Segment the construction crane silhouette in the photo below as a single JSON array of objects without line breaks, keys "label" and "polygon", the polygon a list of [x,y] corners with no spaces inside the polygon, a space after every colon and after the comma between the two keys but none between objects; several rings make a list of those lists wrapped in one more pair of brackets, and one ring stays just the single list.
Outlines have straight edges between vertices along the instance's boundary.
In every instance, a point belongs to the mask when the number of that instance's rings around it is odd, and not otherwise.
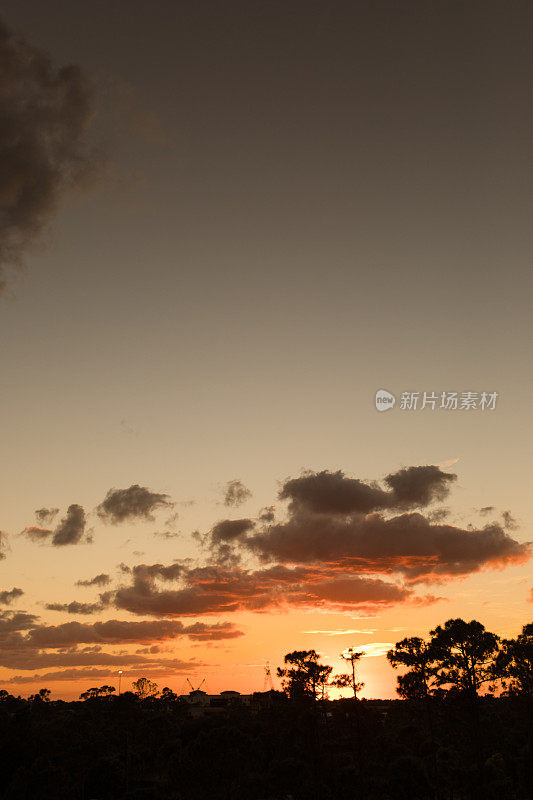
[{"label": "construction crane silhouette", "polygon": [[198,691],[202,688],[201,687],[205,682],[205,677],[201,682],[196,688],[192,685],[191,681],[188,678],[186,679],[190,686],[192,691]]},{"label": "construction crane silhouette", "polygon": [[267,661],[264,668],[264,677],[263,692],[270,691],[274,691],[274,687],[272,678],[271,669],[269,661]]}]

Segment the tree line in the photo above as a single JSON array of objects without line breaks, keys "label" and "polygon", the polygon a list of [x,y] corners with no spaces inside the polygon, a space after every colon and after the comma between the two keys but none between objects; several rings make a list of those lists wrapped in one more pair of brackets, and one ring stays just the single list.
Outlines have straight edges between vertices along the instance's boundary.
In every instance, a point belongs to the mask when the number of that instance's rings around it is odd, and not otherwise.
[{"label": "tree line", "polygon": [[[507,695],[520,694],[533,696],[533,623],[524,625],[520,634],[515,639],[504,639],[489,631],[477,620],[467,622],[461,618],[450,619],[430,631],[429,638],[406,637],[388,651],[387,658],[392,667],[404,670],[397,678],[397,693],[403,699],[420,700],[461,693],[472,698],[482,693]],[[308,697],[314,700],[327,697],[327,687],[350,688],[355,700],[364,684],[357,680],[356,666],[365,653],[350,647],[339,655],[350,665],[349,672],[331,677],[333,667],[321,663],[316,650],[293,651],[284,657],[285,667],[277,669],[277,674],[282,679],[284,689],[290,697]]]},{"label": "tree line", "polygon": [[[517,638],[505,639],[488,630],[477,620],[466,621],[460,618],[450,619],[429,632],[429,638],[407,637],[396,643],[386,656],[392,667],[402,671],[397,677],[397,694],[405,700],[421,700],[461,693],[472,697],[480,694],[517,695],[533,696],[533,623],[525,624]],[[284,655],[284,667],[277,667],[277,675],[281,679],[283,690],[290,699],[328,700],[328,688],[347,689],[356,701],[365,683],[358,680],[357,669],[365,652],[349,646],[339,655],[347,664],[347,672],[332,676],[333,666],[321,663],[317,650],[296,650]],[[155,682],[143,676],[132,683],[134,694],[141,700],[158,697],[166,701],[178,701],[178,695],[167,686],[160,690]],[[112,696],[116,690],[113,685],[89,688],[80,694],[80,701]],[[29,700],[49,701],[51,692],[42,688],[37,694],[29,696]],[[0,698],[7,696],[6,690],[0,690]]]},{"label": "tree line", "polygon": [[[422,637],[408,637],[396,643],[386,656],[398,675],[397,700],[367,700],[361,697],[360,671],[362,651],[352,647],[342,653],[346,671],[336,674],[314,649],[288,652],[278,671],[284,692],[259,693],[255,706],[230,705],[203,716],[191,716],[191,708],[168,687],[161,689],[148,677],[140,677],[129,691],[119,693],[109,684],[84,690],[78,702],[53,701],[47,688],[25,699],[0,691],[0,800],[55,800],[63,796],[79,800],[229,800],[335,800],[340,797],[365,800],[533,800],[533,624],[526,625],[515,639],[500,638],[475,621],[451,619]],[[347,689],[351,696],[328,702],[328,690]]]}]

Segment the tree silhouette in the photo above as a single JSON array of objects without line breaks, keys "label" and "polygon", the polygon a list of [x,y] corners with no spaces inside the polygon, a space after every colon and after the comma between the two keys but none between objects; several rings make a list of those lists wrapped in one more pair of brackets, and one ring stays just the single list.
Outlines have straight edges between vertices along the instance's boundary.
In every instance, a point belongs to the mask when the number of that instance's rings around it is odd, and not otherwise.
[{"label": "tree silhouette", "polygon": [[141,700],[150,697],[155,697],[158,693],[158,689],[157,684],[145,677],[140,677],[138,680],[133,682],[134,692]]},{"label": "tree silhouette", "polygon": [[178,695],[172,691],[169,687],[164,687],[160,694],[160,700],[167,702],[173,702],[179,699]]},{"label": "tree silhouette", "polygon": [[80,694],[80,699],[85,701],[86,700],[92,699],[103,696],[109,696],[115,692],[115,687],[108,685],[104,685],[100,687],[93,687]]},{"label": "tree silhouette", "polygon": [[320,693],[324,696],[327,683],[332,670],[332,666],[320,664],[318,653],[314,650],[294,651],[285,655],[284,662],[288,667],[277,669],[277,676],[283,679],[282,684],[285,691],[291,699],[305,698],[316,700]]},{"label": "tree silhouette", "polygon": [[502,679],[502,683],[507,694],[524,694],[533,697],[533,622],[523,626],[521,634],[515,639],[506,639],[502,641],[502,646],[496,661],[496,669],[498,676]]},{"label": "tree silhouette", "polygon": [[435,677],[434,652],[431,646],[420,637],[406,637],[395,645],[393,649],[388,651],[387,658],[393,668],[402,667],[407,667],[407,672],[397,677],[397,693],[405,699],[418,700],[429,697],[434,688]]},{"label": "tree silhouette", "polygon": [[30,696],[28,700],[39,703],[40,702],[50,702],[51,690],[45,688],[41,688],[38,693]]},{"label": "tree silhouette", "polygon": [[495,634],[487,631],[481,623],[475,620],[468,622],[458,618],[447,620],[443,626],[439,626],[429,633],[432,638],[429,647],[437,666],[435,676],[438,687],[450,686],[452,690],[463,692],[476,697],[482,685],[494,680],[496,673],[496,658],[498,653],[499,637]]},{"label": "tree silhouette", "polygon": [[339,655],[346,661],[350,662],[351,668],[351,673],[346,673],[335,676],[331,682],[331,685],[337,688],[351,688],[353,692],[355,701],[357,698],[357,694],[364,686],[364,682],[356,682],[355,669],[356,663],[363,657],[364,653],[363,651],[356,651],[354,647],[350,647]]},{"label": "tree silhouette", "polygon": [[[281,670],[289,696],[308,698],[305,702],[288,701],[286,694],[256,692],[246,704],[212,704],[198,709],[178,700],[168,686],[153,700],[154,684],[147,676],[135,683],[140,693],[109,694],[111,686],[92,687],[82,694],[97,699],[86,702],[47,702],[48,689],[24,699],[0,689],[0,722],[2,763],[0,797],[5,800],[79,798],[138,800],[230,800],[243,797],[247,800],[361,798],[368,800],[533,800],[533,696],[531,692],[533,625],[526,625],[514,639],[506,639],[493,651],[494,638],[477,623],[450,620],[423,638],[411,637],[398,642],[387,657],[401,675],[400,692],[406,700],[353,700],[357,695],[314,704],[330,679],[330,669],[312,649],[288,653]],[[347,695],[361,662],[355,647],[344,651]],[[507,696],[490,696],[482,689],[489,681],[495,663]],[[462,671],[468,669],[479,694],[468,696],[462,686],[468,685]],[[457,671],[456,683],[438,684],[452,669]]]}]

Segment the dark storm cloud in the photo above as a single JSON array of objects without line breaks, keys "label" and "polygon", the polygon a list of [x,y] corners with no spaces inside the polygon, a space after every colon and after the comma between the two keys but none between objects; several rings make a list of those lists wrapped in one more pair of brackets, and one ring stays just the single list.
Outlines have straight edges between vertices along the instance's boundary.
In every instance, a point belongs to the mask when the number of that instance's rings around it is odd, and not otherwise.
[{"label": "dark storm cloud", "polygon": [[332,472],[326,470],[319,472],[307,472],[303,476],[285,481],[279,493],[280,500],[290,500],[290,511],[295,514],[299,509],[314,513],[339,514],[367,513],[378,510],[423,507],[436,500],[442,500],[448,493],[450,484],[456,479],[455,475],[444,473],[437,466],[428,465],[403,469],[385,476],[384,483],[389,487],[389,491],[382,489],[377,482],[365,482],[358,479],[348,477],[340,470]]},{"label": "dark storm cloud", "polygon": [[23,595],[24,593],[22,589],[14,587],[10,590],[0,591],[0,604],[4,604],[9,605],[14,599]]},{"label": "dark storm cloud", "polygon": [[110,584],[111,580],[109,575],[105,573],[100,573],[92,578],[84,580],[78,580],[76,583],[77,586],[87,587],[98,586],[105,586]]},{"label": "dark storm cloud", "polygon": [[6,287],[6,269],[20,264],[23,253],[44,229],[67,187],[74,185],[87,175],[92,165],[85,142],[85,134],[93,113],[93,98],[88,82],[78,67],[73,65],[57,68],[46,53],[19,39],[0,20],[0,60],[2,76],[0,87],[0,223],[0,292]]},{"label": "dark storm cloud", "polygon": [[97,508],[98,515],[105,523],[118,524],[122,522],[139,520],[154,521],[154,512],[164,508],[172,508],[173,504],[170,500],[168,495],[156,493],[147,488],[136,484],[126,489],[113,489],[109,490],[104,500]]},{"label": "dark storm cloud", "polygon": [[35,517],[40,526],[44,527],[52,523],[59,512],[59,508],[42,508],[35,511]]},{"label": "dark storm cloud", "polygon": [[224,493],[224,505],[230,507],[237,507],[243,504],[247,500],[252,497],[252,493],[240,480],[234,479],[236,480],[229,481],[226,485]]}]

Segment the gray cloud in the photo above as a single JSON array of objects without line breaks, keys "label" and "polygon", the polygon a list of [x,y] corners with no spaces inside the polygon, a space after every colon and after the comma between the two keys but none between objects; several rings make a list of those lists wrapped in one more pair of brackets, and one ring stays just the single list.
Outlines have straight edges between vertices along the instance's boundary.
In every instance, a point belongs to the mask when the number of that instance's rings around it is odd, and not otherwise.
[{"label": "gray cloud", "polygon": [[148,580],[153,580],[156,578],[166,581],[171,581],[180,577],[187,569],[186,563],[178,561],[167,566],[157,563],[152,565],[140,564],[135,566],[131,569],[123,565],[123,570],[127,573],[131,573],[135,579]]},{"label": "gray cloud", "polygon": [[81,644],[120,645],[171,640],[184,636],[194,639],[210,639],[233,638],[243,635],[232,623],[226,622],[210,625],[199,622],[186,626],[181,621],[169,620],[128,621],[110,620],[103,622],[88,623],[70,622],[55,626],[39,626],[31,629],[25,638],[28,643],[37,648],[63,648]]},{"label": "gray cloud", "polygon": [[244,539],[242,544],[263,559],[287,563],[337,563],[361,572],[376,573],[399,573],[412,580],[423,579],[427,581],[468,574],[485,567],[501,567],[508,564],[525,562],[531,555],[531,544],[514,541],[500,526],[493,524],[480,529],[467,530],[448,525],[430,523],[422,514],[414,513],[387,518],[378,513],[368,516],[356,515],[342,519],[335,515],[298,515],[285,522],[265,528]]},{"label": "gray cloud", "polygon": [[283,500],[290,500],[290,513],[296,513],[300,510],[306,510],[313,513],[346,514],[357,512],[366,513],[388,505],[387,493],[375,483],[366,483],[356,479],[346,477],[342,471],[332,472],[325,470],[321,472],[306,472],[303,476],[285,481],[279,493],[279,498]]},{"label": "gray cloud", "polygon": [[355,575],[348,570],[333,569],[326,565],[309,567],[287,567],[280,564],[266,569],[248,570],[233,565],[227,566],[212,565],[183,570],[174,578],[178,583],[177,588],[162,588],[157,585],[157,572],[149,573],[145,564],[132,570],[133,580],[130,585],[119,588],[113,601],[117,607],[135,614],[147,614],[160,617],[191,616],[203,614],[226,613],[243,610],[262,610],[281,606],[323,607],[337,609],[389,605],[409,599],[413,596],[412,590],[382,579]]},{"label": "gray cloud", "polygon": [[136,621],[110,620],[91,623],[71,622],[54,625],[38,624],[37,616],[23,612],[0,611],[0,666],[10,669],[32,670],[31,669],[104,666],[124,669],[130,667],[146,670],[160,670],[163,675],[195,664],[172,658],[166,659],[157,656],[153,650],[148,658],[138,653],[133,654],[125,651],[107,652],[102,649],[106,646],[137,644],[151,645],[155,640],[160,642],[185,637],[193,641],[213,641],[235,638],[243,634],[231,622],[183,624],[180,620],[152,620]]},{"label": "gray cloud", "polygon": [[225,542],[230,542],[239,539],[248,532],[253,529],[254,525],[252,520],[244,518],[235,520],[224,520],[219,522],[212,528],[210,536],[211,540],[214,544],[219,544]]},{"label": "gray cloud", "polygon": [[8,535],[5,531],[0,531],[0,560],[5,559],[7,554],[6,552],[9,548],[9,544]]},{"label": "gray cloud", "polygon": [[259,513],[258,518],[262,522],[273,523],[275,519],[275,507],[273,505],[262,508]]},{"label": "gray cloud", "polygon": [[104,500],[97,508],[98,515],[102,521],[112,524],[118,524],[122,522],[139,520],[154,521],[154,512],[164,508],[172,508],[174,504],[170,500],[168,495],[156,493],[147,488],[136,484],[126,489],[113,489],[109,490]]},{"label": "gray cloud", "polygon": [[507,510],[502,512],[503,525],[506,530],[518,530],[519,526],[516,520],[512,515],[510,511]]},{"label": "gray cloud", "polygon": [[114,592],[106,592],[99,595],[101,601],[92,603],[86,602],[72,601],[68,603],[48,603],[44,606],[49,610],[65,612],[69,614],[76,614],[89,615],[100,611],[109,606]]},{"label": "gray cloud", "polygon": [[[3,681],[4,684],[17,685],[47,683],[58,681],[67,681],[90,680],[96,682],[112,677],[117,679],[117,669],[73,668],[68,668],[62,670],[30,675],[17,675]],[[155,678],[172,674],[179,674],[196,671],[201,667],[206,666],[204,662],[194,660],[184,661],[177,659],[169,659],[165,660],[155,661],[146,660],[142,666],[142,673],[147,677]],[[139,668],[131,669],[122,669],[122,679],[129,677],[139,678]],[[126,666],[120,661],[117,666]]]},{"label": "gray cloud", "polygon": [[381,488],[377,482],[365,482],[358,479],[348,477],[340,470],[336,471],[306,472],[303,476],[285,481],[279,493],[280,499],[290,501],[290,510],[293,514],[303,511],[319,514],[336,514],[341,515],[357,513],[365,514],[378,510],[423,507],[436,500],[441,501],[448,493],[450,484],[456,479],[455,475],[442,472],[437,466],[428,465],[402,469],[385,477],[384,482],[388,487],[388,491]]},{"label": "gray cloud", "polygon": [[40,526],[44,527],[52,523],[59,512],[59,508],[42,508],[35,511],[35,517]]},{"label": "gray cloud", "polygon": [[75,544],[79,543],[83,541],[90,542],[91,540],[90,534],[86,532],[86,518],[84,510],[79,504],[72,504],[68,507],[66,516],[61,520],[54,532],[51,543],[55,546],[61,546]]},{"label": "gray cloud", "polygon": [[67,667],[104,665],[117,667],[129,666],[136,666],[144,668],[150,666],[159,667],[164,663],[170,673],[173,668],[173,659],[166,660],[149,658],[136,654],[99,652],[94,650],[79,650],[75,649],[59,652],[53,652],[41,651],[34,649],[32,644],[23,639],[9,647],[4,644],[0,652],[0,666],[12,669],[39,669],[53,667]]},{"label": "gray cloud", "polygon": [[35,615],[25,612],[4,611],[0,613],[0,642],[2,637],[15,631],[27,630],[35,625],[38,619],[39,618]]},{"label": "gray cloud", "polygon": [[62,519],[54,530],[37,526],[28,526],[22,531],[20,535],[24,536],[33,542],[40,543],[50,543],[54,546],[62,546],[82,543],[88,543],[92,542],[92,532],[86,530],[86,516],[83,507],[77,504],[71,504],[68,508],[65,517]]},{"label": "gray cloud", "polygon": [[194,641],[228,639],[242,635],[233,624],[224,622],[215,624],[197,623],[187,626],[179,621],[167,620],[126,621],[112,620],[90,624],[78,622],[68,622],[57,626],[38,624],[36,616],[22,612],[0,612],[0,666],[12,669],[30,669],[103,666],[124,668],[128,666],[146,669],[158,669],[172,672],[187,663],[175,659],[147,658],[142,655],[125,652],[106,652],[101,647],[111,645],[150,644],[155,640],[160,641],[171,640],[181,637],[187,637]]},{"label": "gray cloud", "polygon": [[[364,574],[398,574],[410,581],[439,581],[468,574],[487,567],[497,568],[508,564],[525,562],[531,555],[531,543],[518,543],[502,526],[495,523],[479,528],[472,526],[461,528],[445,523],[446,509],[429,510],[426,515],[412,509],[443,500],[456,477],[443,472],[437,466],[407,467],[385,477],[384,482],[388,489],[384,490],[378,484],[346,477],[342,471],[307,472],[302,477],[285,481],[279,493],[280,498],[289,500],[288,518],[276,524],[261,519],[255,524],[250,520],[227,520],[217,523],[205,539],[220,564],[236,563],[243,552],[254,553],[261,561],[285,564],[320,564]],[[504,513],[504,526],[510,531],[515,522],[509,512]],[[394,511],[410,509],[395,515]]]},{"label": "gray cloud", "polygon": [[49,537],[53,534],[53,530],[36,526],[27,526],[19,535],[27,537],[30,541],[41,544],[49,542]]},{"label": "gray cloud", "polygon": [[[525,562],[532,555],[531,543],[519,543],[495,522],[480,528],[460,528],[443,522],[444,509],[426,514],[409,509],[442,500],[455,478],[432,466],[406,468],[385,476],[386,491],[375,484],[347,478],[341,471],[312,473],[285,482],[279,496],[290,501],[287,520],[272,524],[270,513],[254,523],[250,518],[218,521],[207,535],[195,537],[210,548],[208,566],[192,568],[185,561],[166,566],[141,564],[128,571],[133,581],[115,591],[114,605],[132,613],[159,616],[182,616],[262,609],[279,606],[313,606],[349,609],[405,602],[419,603],[436,602],[437,596],[415,596],[412,586],[421,583],[440,583],[484,569]],[[254,571],[240,567],[243,554],[254,555],[264,564],[273,563],[272,567]],[[160,586],[161,582],[178,584],[172,587]]]},{"label": "gray cloud", "polygon": [[0,591],[0,604],[5,604],[9,605],[14,599],[23,595],[24,593],[22,589],[14,587],[10,590]]},{"label": "gray cloud", "polygon": [[237,507],[241,505],[252,496],[252,492],[239,480],[235,479],[227,483],[224,492],[224,505],[230,507]]},{"label": "gray cloud", "polygon": [[2,65],[2,84],[0,92],[0,248],[0,293],[6,286],[6,269],[20,265],[23,254],[44,229],[66,189],[80,183],[94,167],[94,159],[89,155],[85,140],[85,135],[94,110],[92,91],[80,69],[73,65],[57,68],[46,53],[17,38],[0,21],[0,61]]},{"label": "gray cloud", "polygon": [[76,583],[77,586],[87,587],[98,586],[105,586],[110,584],[111,580],[109,575],[105,573],[100,573],[92,578],[85,580],[78,580]]},{"label": "gray cloud", "polygon": [[456,475],[441,471],[439,467],[432,465],[425,466],[414,466],[402,469],[385,477],[384,481],[392,491],[393,496],[389,507],[409,508],[426,506],[435,501],[441,501],[448,495],[450,486],[456,479]]},{"label": "gray cloud", "polygon": [[194,535],[197,540],[208,547],[210,552],[209,562],[229,566],[236,566],[242,558],[236,550],[234,546],[236,542],[240,541],[243,536],[254,528],[253,520],[245,519],[230,520],[226,519],[216,523],[209,533],[204,537],[196,531]]},{"label": "gray cloud", "polygon": [[46,603],[44,607],[48,610],[65,612],[71,614],[76,614],[89,615],[95,613],[103,608],[102,604],[98,603],[89,603],[74,601],[67,603]]}]

